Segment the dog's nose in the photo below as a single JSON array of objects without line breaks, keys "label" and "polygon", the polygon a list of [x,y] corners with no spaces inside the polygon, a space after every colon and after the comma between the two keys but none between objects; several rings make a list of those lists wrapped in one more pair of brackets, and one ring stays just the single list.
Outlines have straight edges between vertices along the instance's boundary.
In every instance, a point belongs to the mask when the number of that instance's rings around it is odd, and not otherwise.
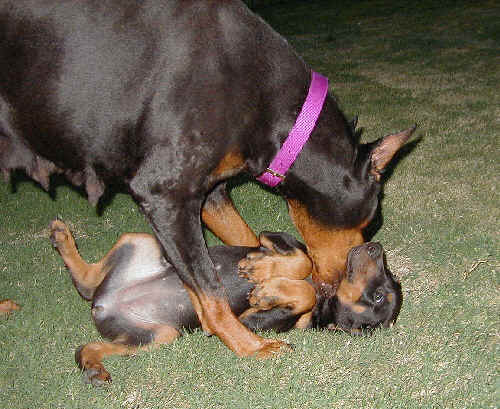
[{"label": "dog's nose", "polygon": [[367,251],[370,257],[375,258],[379,257],[381,253],[382,249],[381,245],[378,243],[368,243],[367,246]]}]

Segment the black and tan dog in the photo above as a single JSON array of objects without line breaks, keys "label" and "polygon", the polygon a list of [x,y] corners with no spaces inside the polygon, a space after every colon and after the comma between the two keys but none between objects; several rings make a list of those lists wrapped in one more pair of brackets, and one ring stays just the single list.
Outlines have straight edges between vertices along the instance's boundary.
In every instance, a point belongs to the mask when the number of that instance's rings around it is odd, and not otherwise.
[{"label": "black and tan dog", "polygon": [[[85,186],[90,203],[96,204],[108,185],[120,185],[130,192],[148,218],[166,256],[187,289],[205,331],[214,333],[239,356],[270,353],[284,345],[280,341],[263,339],[245,328],[233,313],[205,244],[201,225],[202,221],[228,245],[258,246],[259,242],[235,209],[223,185],[227,179],[243,172],[255,177],[264,173],[296,121],[311,84],[311,71],[283,38],[238,0],[100,0],[3,0],[0,4],[0,170],[7,177],[12,169],[22,169],[48,190],[52,173],[64,174],[73,184]],[[327,95],[309,139],[277,189],[288,201],[291,218],[303,237],[313,264],[313,278],[316,282],[337,285],[342,278],[349,249],[363,242],[362,229],[370,223],[377,209],[382,172],[413,131],[414,127],[368,144],[360,144],[354,126],[345,119],[333,96]]]},{"label": "black and tan dog", "polygon": [[[395,322],[401,306],[400,286],[384,268],[383,251],[379,243],[368,243],[355,247],[349,252],[346,275],[336,292],[329,292],[322,288],[315,288],[311,280],[306,280],[312,271],[312,264],[303,245],[287,233],[261,233],[259,248],[228,246],[209,247],[209,252],[225,288],[231,309],[245,326],[252,330],[263,329],[285,331],[294,327],[307,328],[326,328],[356,333],[381,327],[389,327]],[[77,350],[76,360],[84,375],[84,380],[98,386],[111,379],[101,360],[110,355],[129,355],[141,350],[172,342],[185,331],[198,328],[200,324],[187,292],[172,266],[162,256],[160,244],[149,234],[130,233],[122,235],[105,257],[96,264],[87,264],[80,256],[70,231],[61,220],[51,222],[51,239],[69,269],[75,286],[82,297],[92,302],[92,316],[98,331],[113,342],[97,342],[84,345]]]}]

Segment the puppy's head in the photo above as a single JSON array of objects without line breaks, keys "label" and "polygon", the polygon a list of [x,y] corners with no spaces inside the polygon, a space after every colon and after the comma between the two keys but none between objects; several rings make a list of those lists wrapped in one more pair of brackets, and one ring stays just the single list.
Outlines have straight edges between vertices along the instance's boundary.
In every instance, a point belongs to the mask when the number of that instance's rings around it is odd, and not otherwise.
[{"label": "puppy's head", "polygon": [[378,243],[369,242],[351,249],[348,255],[346,276],[341,282],[334,297],[327,301],[320,312],[323,325],[330,329],[346,331],[354,334],[358,334],[381,327],[387,328],[392,326],[396,320],[401,307],[402,299],[401,286],[395,280],[390,272],[385,268],[383,247]]}]

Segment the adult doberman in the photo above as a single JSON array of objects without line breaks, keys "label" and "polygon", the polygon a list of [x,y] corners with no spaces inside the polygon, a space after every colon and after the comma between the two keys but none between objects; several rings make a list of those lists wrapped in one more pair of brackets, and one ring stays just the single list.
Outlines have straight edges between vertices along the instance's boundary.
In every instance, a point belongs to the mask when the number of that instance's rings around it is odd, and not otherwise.
[{"label": "adult doberman", "polygon": [[[245,328],[232,313],[202,235],[201,220],[227,244],[257,246],[258,240],[236,211],[225,190],[223,181],[242,172],[256,177],[263,174],[286,139],[310,92],[311,71],[284,40],[239,0],[146,0],[141,2],[126,0],[77,1],[47,0],[5,0],[0,3],[0,167],[6,176],[11,169],[21,169],[47,189],[52,173],[64,173],[73,184],[85,186],[90,202],[96,204],[108,185],[120,183],[128,189],[149,220],[157,238],[190,295],[205,332],[215,334],[239,356],[273,353],[284,345],[277,340],[263,339]],[[314,263],[313,279],[318,282],[339,283],[349,249],[363,241],[362,230],[371,220],[377,207],[381,172],[413,131],[414,127],[368,144],[359,144],[353,126],[348,123],[331,95],[325,95],[310,136],[288,171],[278,187],[288,202],[291,217],[303,237]]]},{"label": "adult doberman", "polygon": [[[336,291],[327,291],[320,286],[313,286],[309,276],[312,272],[312,264],[304,245],[286,233],[262,232],[259,237],[260,247],[218,246],[209,248],[209,252],[225,288],[230,307],[244,325],[253,330],[259,329],[288,330],[293,327],[310,328],[328,328],[357,334],[392,325],[398,316],[402,300],[400,286],[385,267],[382,247],[377,243],[365,243],[350,250],[347,265],[347,273]],[[137,233],[124,233],[109,252],[97,263],[87,264],[80,255],[71,232],[61,220],[55,220],[50,223],[51,239],[67,266],[76,289],[83,298],[92,302],[92,317],[99,332],[112,342],[94,342],[81,346],[75,354],[76,362],[83,372],[84,381],[99,387],[112,379],[101,362],[106,357],[112,355],[130,355],[142,350],[170,343],[186,331],[199,327],[200,323],[188,296],[172,265],[163,257],[159,243],[152,235]]]}]

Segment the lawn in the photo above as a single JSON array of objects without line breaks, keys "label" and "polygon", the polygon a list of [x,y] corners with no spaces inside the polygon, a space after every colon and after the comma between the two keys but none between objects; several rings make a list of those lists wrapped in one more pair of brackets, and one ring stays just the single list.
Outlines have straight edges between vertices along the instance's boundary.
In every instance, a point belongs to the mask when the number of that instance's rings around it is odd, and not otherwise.
[{"label": "lawn", "polygon": [[[130,197],[120,193],[109,197],[96,212],[81,192],[55,179],[52,197],[19,172],[10,184],[0,182],[0,298],[12,298],[24,307],[9,318],[0,320],[0,403],[8,408],[302,408],[496,408],[500,407],[499,345],[500,319],[499,273],[500,167],[500,7],[497,1],[338,1],[255,1],[255,10],[289,41],[313,69],[329,77],[331,87],[348,118],[358,114],[364,140],[371,140],[418,123],[418,131],[387,174],[378,229],[372,229],[373,239],[385,245],[388,264],[403,286],[404,302],[397,326],[365,338],[319,331],[293,331],[279,336],[295,346],[294,351],[269,360],[239,359],[216,338],[196,332],[154,352],[128,358],[113,358],[104,362],[114,379],[110,386],[98,389],[83,384],[74,361],[74,350],[80,345],[100,338],[91,322],[88,304],[78,297],[63,263],[48,241],[48,221],[59,216],[71,226],[82,254],[90,261],[98,261],[124,231],[151,231]],[[296,234],[282,199],[248,179],[237,179],[231,192],[235,203],[254,230],[281,230]],[[217,241],[207,233],[209,244]]]}]

